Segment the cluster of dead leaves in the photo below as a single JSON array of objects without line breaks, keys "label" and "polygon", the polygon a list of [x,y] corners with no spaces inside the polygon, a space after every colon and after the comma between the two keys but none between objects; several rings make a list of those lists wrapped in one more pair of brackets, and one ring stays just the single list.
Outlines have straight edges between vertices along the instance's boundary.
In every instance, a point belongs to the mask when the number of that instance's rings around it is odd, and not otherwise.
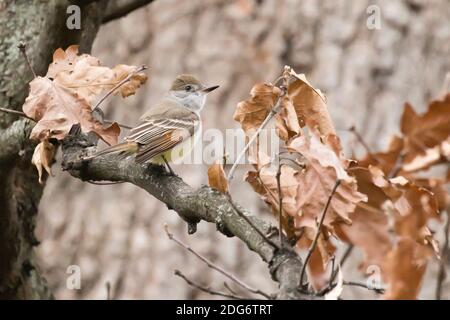
[{"label": "cluster of dead leaves", "polygon": [[94,102],[100,94],[113,90],[112,94],[121,94],[123,98],[134,94],[139,87],[146,82],[147,76],[139,71],[143,70],[134,66],[124,65],[117,65],[113,68],[102,66],[97,58],[87,54],[78,54],[78,45],[71,45],[65,51],[60,48],[53,53],[53,61],[49,66],[47,74],[43,77],[36,77],[30,83],[30,91],[23,106],[24,113],[29,117],[35,120],[36,124],[31,133],[30,138],[41,141],[35,150],[32,161],[38,170],[41,183],[43,168],[50,174],[50,165],[53,160],[55,149],[49,141],[53,139],[62,140],[69,132],[73,125],[79,124],[83,132],[95,132],[102,140],[111,145],[117,143],[120,132],[117,122],[105,127],[102,123],[95,119],[92,112]]},{"label": "cluster of dead leaves", "polygon": [[[240,123],[248,138],[255,133],[273,109],[278,112],[275,117],[277,133],[287,149],[274,160],[259,150],[257,141],[249,149],[249,160],[254,168],[245,175],[245,179],[269,206],[278,218],[281,192],[282,206],[282,226],[288,237],[296,240],[300,251],[309,249],[314,238],[318,235],[318,242],[307,267],[310,281],[317,290],[324,288],[330,280],[329,263],[334,254],[336,240],[348,242],[364,252],[365,260],[361,265],[362,272],[372,265],[377,266],[387,287],[384,299],[413,299],[417,297],[428,260],[434,256],[439,258],[439,249],[428,226],[429,219],[439,219],[438,212],[448,207],[450,203],[445,187],[449,179],[425,178],[419,172],[438,164],[448,163],[450,156],[450,94],[429,104],[427,113],[418,116],[407,103],[401,121],[402,136],[395,136],[387,152],[369,153],[362,159],[348,159],[344,158],[339,138],[336,134],[328,109],[325,96],[308,82],[304,75],[297,74],[286,66],[283,74],[285,91],[269,83],[255,85],[250,92],[251,97],[237,105],[234,119]],[[215,181],[225,185],[223,168],[218,164],[209,173],[211,187],[216,187]],[[337,180],[341,182],[332,198],[322,226],[318,223]]]}]

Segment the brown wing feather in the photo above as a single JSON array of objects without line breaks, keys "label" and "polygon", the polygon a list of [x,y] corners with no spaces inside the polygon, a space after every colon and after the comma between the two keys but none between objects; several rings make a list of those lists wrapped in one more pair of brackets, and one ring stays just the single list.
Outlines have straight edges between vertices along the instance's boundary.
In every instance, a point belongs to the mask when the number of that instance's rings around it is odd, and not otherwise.
[{"label": "brown wing feather", "polygon": [[124,139],[129,142],[134,142],[138,144],[138,151],[136,157],[136,162],[141,163],[149,161],[150,159],[173,148],[187,138],[193,135],[199,124],[199,117],[194,113],[184,108],[174,116],[166,114],[162,115],[148,117],[144,118],[141,124],[131,130],[129,135]]},{"label": "brown wing feather", "polygon": [[139,150],[137,154],[135,159],[137,163],[142,163],[146,162],[150,160],[154,157],[167,151],[170,150],[185,139],[185,137],[180,130],[174,130],[165,134],[160,139],[156,140],[151,144],[143,145]]}]

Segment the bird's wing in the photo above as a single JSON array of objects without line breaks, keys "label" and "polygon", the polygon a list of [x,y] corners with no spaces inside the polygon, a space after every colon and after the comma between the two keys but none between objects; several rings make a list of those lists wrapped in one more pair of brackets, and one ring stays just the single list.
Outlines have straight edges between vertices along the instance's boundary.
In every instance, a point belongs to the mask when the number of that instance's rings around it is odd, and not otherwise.
[{"label": "bird's wing", "polygon": [[144,118],[141,124],[131,130],[129,135],[124,139],[127,141],[138,143],[139,149],[136,158],[136,162],[141,163],[146,162],[154,157],[171,149],[183,141],[192,136],[199,125],[199,116],[193,112],[182,107],[176,112],[176,116],[173,115],[174,110],[170,110],[170,114],[161,115],[163,114],[154,115]]}]

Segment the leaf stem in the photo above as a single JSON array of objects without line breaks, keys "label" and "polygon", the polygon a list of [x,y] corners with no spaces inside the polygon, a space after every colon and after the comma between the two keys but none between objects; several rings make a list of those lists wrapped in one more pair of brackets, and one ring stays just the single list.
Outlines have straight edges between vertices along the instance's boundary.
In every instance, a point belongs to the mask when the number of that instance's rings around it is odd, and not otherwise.
[{"label": "leaf stem", "polygon": [[205,263],[209,267],[217,271],[237,284],[243,288],[251,292],[262,296],[268,299],[273,299],[270,295],[258,289],[253,288],[248,285],[233,275],[213,263],[205,257],[175,237],[169,230],[167,224],[163,227],[165,227],[165,231],[170,240],[174,241],[177,244],[193,254],[199,259]]},{"label": "leaf stem", "polygon": [[100,105],[103,101],[107,99],[112,93],[127,82],[135,75],[140,72],[147,69],[148,68],[144,65],[142,65],[134,71],[130,73],[127,77],[122,80],[111,89],[97,102],[92,111],[94,112]]},{"label": "leaf stem", "polygon": [[30,60],[26,52],[26,43],[22,42],[20,42],[17,47],[21,52],[25,59],[28,66],[34,77],[35,79],[37,76],[35,72],[34,69],[31,64]]},{"label": "leaf stem", "polygon": [[301,273],[300,282],[300,287],[303,288],[303,280],[304,278],[307,265],[311,257],[312,253],[315,249],[319,238],[326,214],[331,202],[332,198],[334,195],[342,180],[338,179],[335,184],[329,196],[321,216],[320,220],[315,237],[309,249],[306,257],[304,263]]}]

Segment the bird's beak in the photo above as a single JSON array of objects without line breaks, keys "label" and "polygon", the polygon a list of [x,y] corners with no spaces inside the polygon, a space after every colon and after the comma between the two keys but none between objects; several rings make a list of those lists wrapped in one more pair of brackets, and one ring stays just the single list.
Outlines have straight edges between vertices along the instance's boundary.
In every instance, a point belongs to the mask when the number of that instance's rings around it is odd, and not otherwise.
[{"label": "bird's beak", "polygon": [[214,86],[213,86],[202,89],[200,91],[204,93],[208,93],[211,92],[219,87],[218,85]]}]

